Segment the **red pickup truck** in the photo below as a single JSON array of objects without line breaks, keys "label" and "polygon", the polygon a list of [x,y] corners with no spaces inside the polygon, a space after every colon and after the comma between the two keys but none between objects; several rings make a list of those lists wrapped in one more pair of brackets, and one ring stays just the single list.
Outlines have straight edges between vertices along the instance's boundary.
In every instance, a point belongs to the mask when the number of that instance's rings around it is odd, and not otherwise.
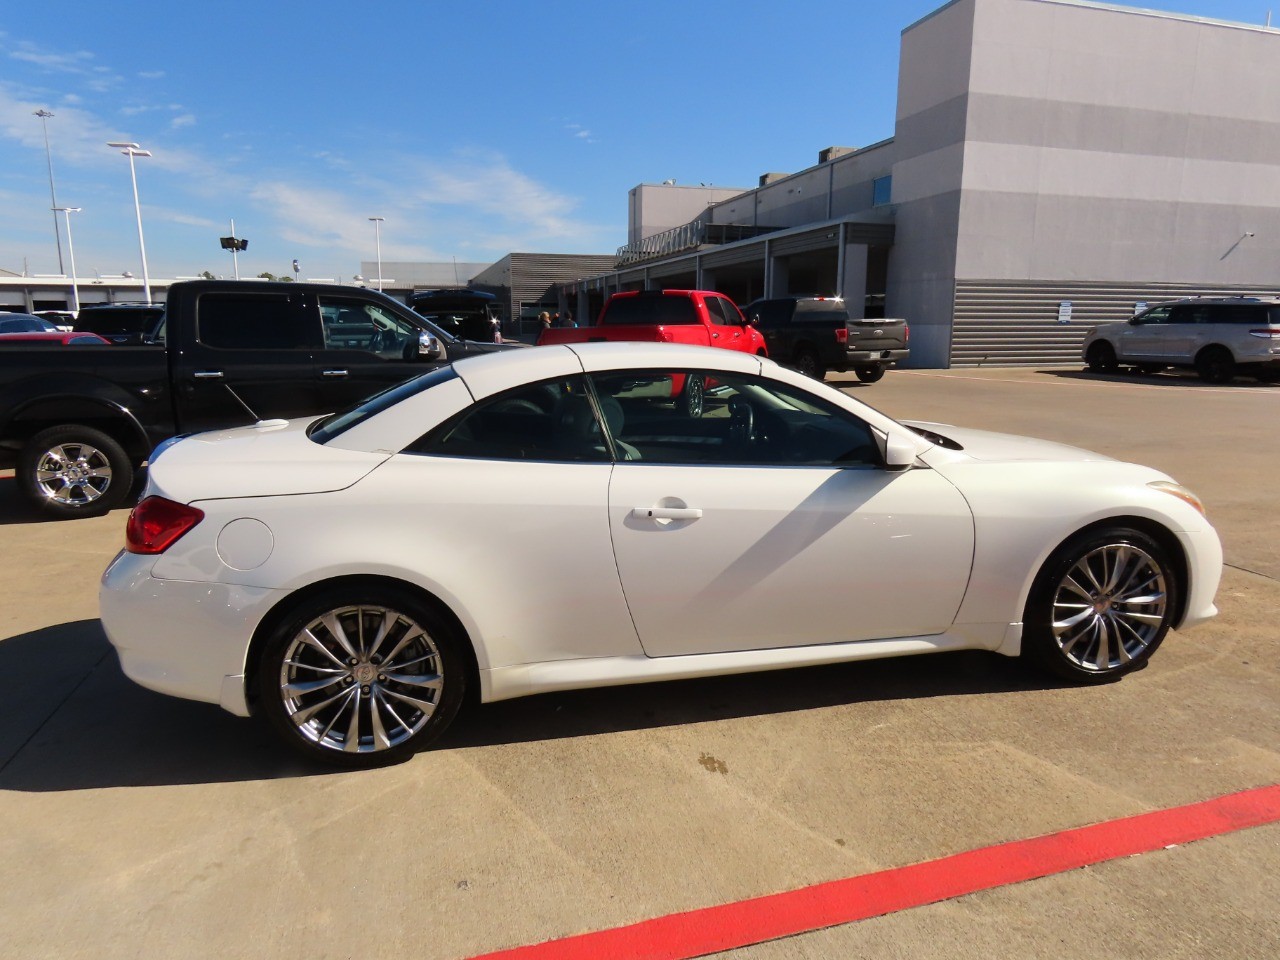
[{"label": "red pickup truck", "polygon": [[732,300],[717,292],[693,290],[653,290],[616,293],[608,299],[596,325],[587,327],[543,330],[537,341],[538,345],[576,343],[595,341],[634,341],[665,342],[726,348],[767,357],[767,350],[763,336],[742,314]]}]

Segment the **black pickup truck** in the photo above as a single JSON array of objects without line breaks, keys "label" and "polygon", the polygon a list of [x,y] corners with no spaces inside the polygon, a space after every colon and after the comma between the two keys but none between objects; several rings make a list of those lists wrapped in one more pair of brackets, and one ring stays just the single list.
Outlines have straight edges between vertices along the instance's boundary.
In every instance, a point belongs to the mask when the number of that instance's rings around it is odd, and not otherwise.
[{"label": "black pickup truck", "polygon": [[143,344],[106,346],[11,345],[0,348],[0,467],[14,467],[21,493],[46,516],[69,518],[102,514],[125,501],[137,471],[158,443],[170,436],[341,410],[384,388],[463,357],[512,346],[459,340],[387,295],[364,288],[320,284],[237,281],[192,281],[172,285],[164,312]]},{"label": "black pickup truck", "polygon": [[861,382],[872,383],[881,380],[887,368],[907,359],[909,355],[909,327],[905,319],[889,318],[851,319],[843,299],[830,297],[790,296],[754,301],[741,309],[763,334],[770,358],[821,380],[829,370],[844,371],[853,370]]}]

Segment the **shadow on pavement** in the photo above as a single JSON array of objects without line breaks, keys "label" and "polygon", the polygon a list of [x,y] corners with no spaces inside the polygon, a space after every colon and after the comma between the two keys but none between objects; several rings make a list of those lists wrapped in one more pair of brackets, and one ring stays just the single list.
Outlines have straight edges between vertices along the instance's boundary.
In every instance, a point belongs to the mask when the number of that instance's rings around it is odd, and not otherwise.
[{"label": "shadow on pavement", "polygon": [[19,491],[16,479],[11,475],[0,475],[0,525],[40,522],[45,519],[40,516],[23,500]]},{"label": "shadow on pavement", "polygon": [[333,769],[300,761],[275,741],[266,725],[230,715],[217,706],[164,696],[137,686],[123,674],[98,620],[84,620],[39,630],[0,641],[0,790],[47,791],[258,780],[328,774]]},{"label": "shadow on pavement", "polygon": [[1239,375],[1230,384],[1211,384],[1200,379],[1194,371],[1171,369],[1162,372],[1145,374],[1133,371],[1110,373],[1097,373],[1086,369],[1046,368],[1035,372],[1064,379],[1101,382],[1136,383],[1177,387],[1221,388],[1227,387],[1270,390],[1278,385],[1273,381],[1261,381],[1253,377]]},{"label": "shadow on pavement", "polygon": [[[0,641],[0,790],[40,792],[119,787],[231,782],[326,775],[339,770],[296,759],[262,722],[232,716],[215,705],[181,700],[147,691],[125,678],[98,621],[83,619]],[[558,739],[814,709],[858,702],[992,694],[1048,688],[1053,685],[1015,661],[982,652],[958,653],[551,694],[467,708],[434,749],[444,750]]]}]

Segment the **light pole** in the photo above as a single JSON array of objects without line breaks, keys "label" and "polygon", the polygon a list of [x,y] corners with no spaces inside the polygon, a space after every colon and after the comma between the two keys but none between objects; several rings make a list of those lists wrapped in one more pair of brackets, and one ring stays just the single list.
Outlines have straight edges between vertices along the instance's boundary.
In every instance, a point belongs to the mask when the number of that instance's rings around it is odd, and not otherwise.
[{"label": "light pole", "polygon": [[382,291],[383,278],[382,275],[382,264],[380,240],[380,226],[384,219],[381,215],[367,218],[371,221],[375,223],[376,246],[377,252],[377,287],[378,291]]},{"label": "light pole", "polygon": [[129,158],[135,205],[142,265],[144,299],[147,304],[151,304],[152,300],[150,291],[139,199],[136,178],[136,173],[134,161],[135,156],[142,157],[152,157],[150,151],[140,149],[138,143],[124,142],[107,142],[108,147],[121,148],[121,152]]},{"label": "light pole", "polygon": [[65,273],[63,264],[57,213],[58,209],[54,185],[54,178],[51,160],[51,153],[47,129],[47,119],[55,115],[51,112],[42,108],[33,112],[33,116],[40,117],[43,127],[51,195],[51,205],[55,229],[55,238],[57,246],[60,273]]},{"label": "light pole", "polygon": [[81,212],[81,207],[54,207],[56,218],[56,212],[63,212],[66,220],[66,231],[68,235],[68,253],[70,262],[71,274],[72,306],[73,312],[78,313],[80,306],[78,295],[78,284],[75,265],[71,226],[69,216],[71,212]]}]

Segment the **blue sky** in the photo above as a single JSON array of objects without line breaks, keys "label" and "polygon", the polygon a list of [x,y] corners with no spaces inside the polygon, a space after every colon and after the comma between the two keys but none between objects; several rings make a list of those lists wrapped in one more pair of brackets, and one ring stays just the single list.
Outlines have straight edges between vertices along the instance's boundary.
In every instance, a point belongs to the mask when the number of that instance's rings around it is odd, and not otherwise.
[{"label": "blue sky", "polygon": [[[626,240],[626,191],[644,181],[751,187],[762,172],[802,170],[828,145],[862,146],[893,135],[899,32],[941,4],[939,0],[758,3],[583,0],[355,3],[87,3],[30,4],[0,25],[0,269],[58,273],[40,107],[55,113],[48,125],[59,205],[83,207],[71,217],[78,275],[140,273],[128,162],[106,140],[136,141],[155,155],[136,162],[151,276],[231,274],[230,256],[217,247],[231,217],[250,248],[240,257],[242,274],[287,273],[295,256],[305,277],[349,278],[376,254],[372,216],[382,216],[383,260],[492,261],[511,251],[609,253]],[[1163,0],[1152,7],[1202,16],[1263,23],[1269,0]]]}]

